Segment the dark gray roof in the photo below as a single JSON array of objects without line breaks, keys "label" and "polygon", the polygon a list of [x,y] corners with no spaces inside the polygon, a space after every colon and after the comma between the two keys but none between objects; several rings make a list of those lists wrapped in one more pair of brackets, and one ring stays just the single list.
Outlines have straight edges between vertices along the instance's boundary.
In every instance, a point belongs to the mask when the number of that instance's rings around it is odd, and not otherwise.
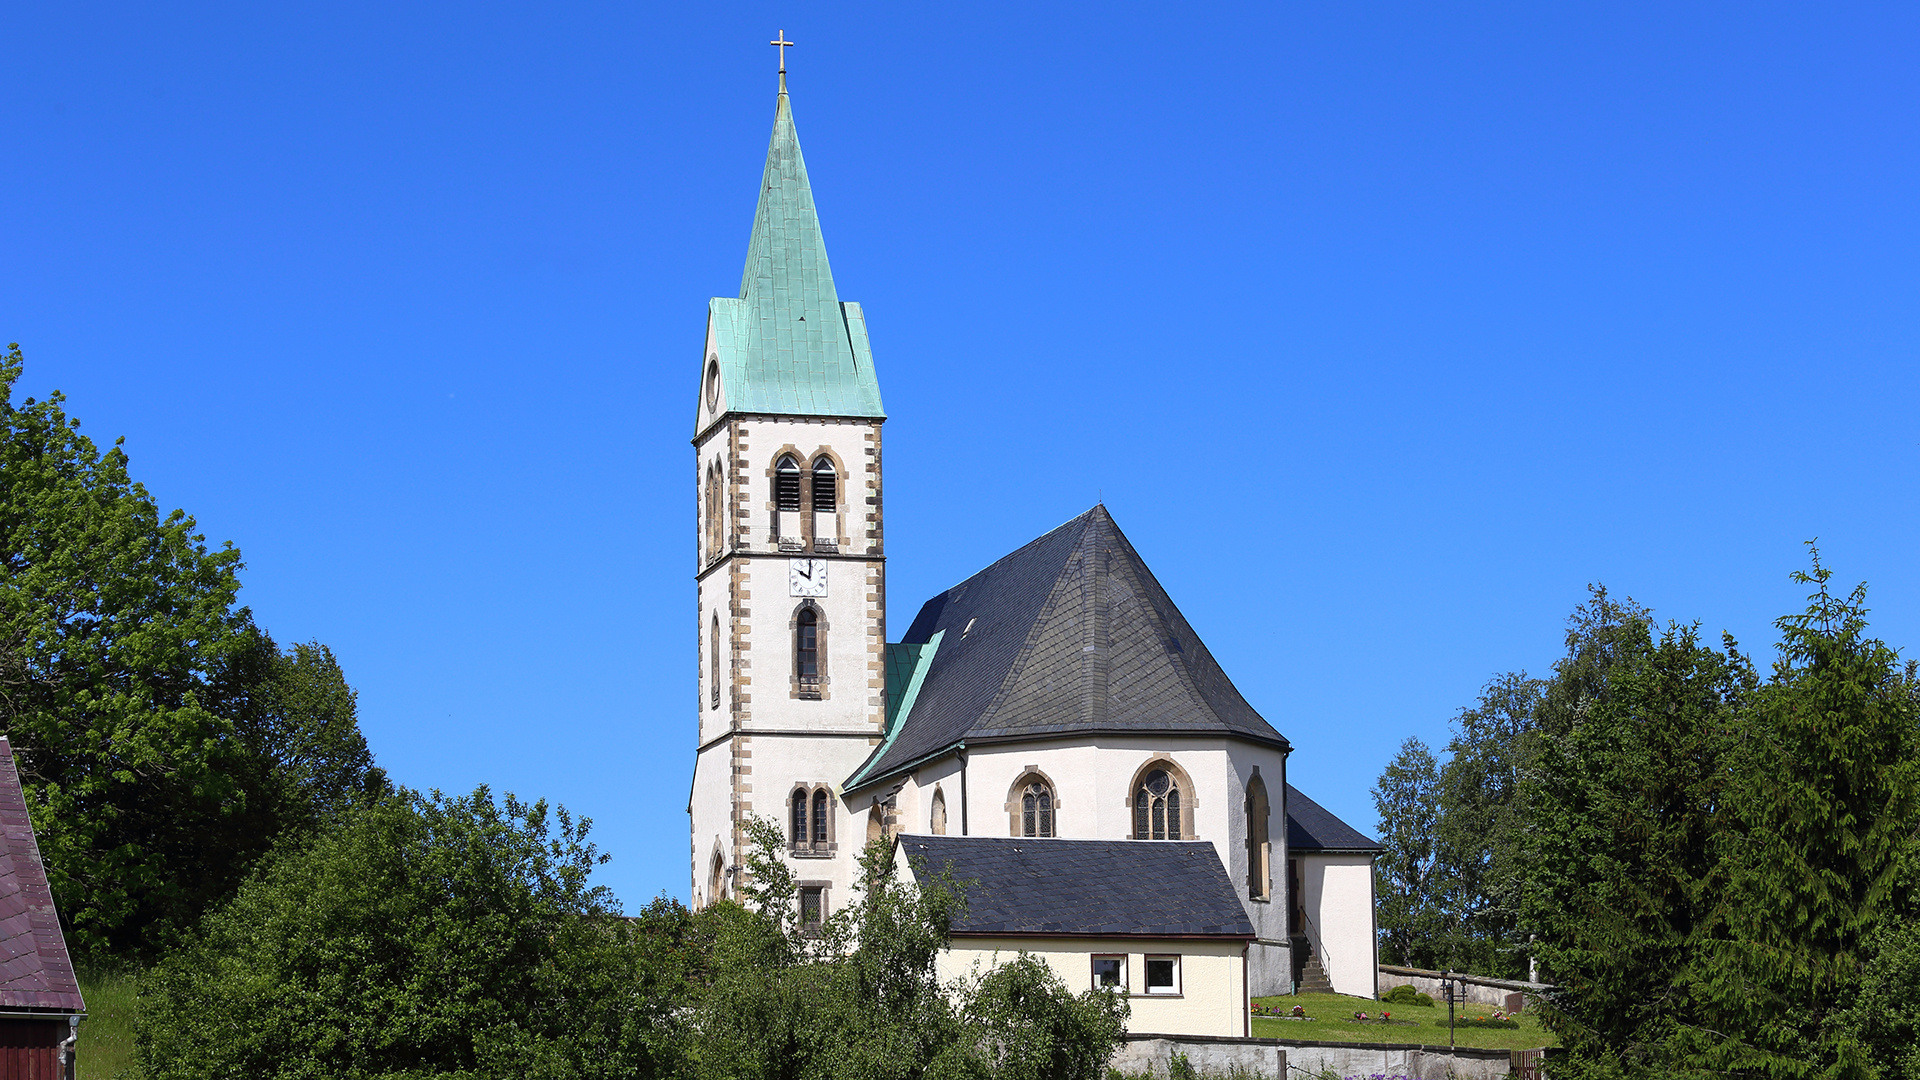
[{"label": "dark gray roof", "polygon": [[1253,936],[1253,929],[1212,843],[1195,841],[1082,840],[908,835],[899,841],[919,881],[950,866],[956,879],[967,883],[968,911],[952,928],[957,935]]},{"label": "dark gray roof", "polygon": [[850,789],[876,781],[963,742],[1027,739],[1070,733],[1202,734],[1236,736],[1285,748],[1286,740],[1242,697],[1102,506],[1097,506],[926,602],[903,639],[920,645],[943,633],[911,708],[847,784]]},{"label": "dark gray roof", "polygon": [[1287,842],[1290,852],[1337,851],[1372,852],[1381,850],[1381,845],[1353,828],[1289,784],[1286,789]]}]

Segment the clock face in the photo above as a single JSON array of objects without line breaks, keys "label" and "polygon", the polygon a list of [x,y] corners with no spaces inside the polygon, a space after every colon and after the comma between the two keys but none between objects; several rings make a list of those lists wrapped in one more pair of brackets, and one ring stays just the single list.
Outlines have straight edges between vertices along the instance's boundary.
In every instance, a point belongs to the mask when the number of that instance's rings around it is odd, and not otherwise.
[{"label": "clock face", "polygon": [[827,596],[827,576],[828,560],[801,558],[789,559],[789,579],[790,595],[796,597],[813,597],[818,598]]}]

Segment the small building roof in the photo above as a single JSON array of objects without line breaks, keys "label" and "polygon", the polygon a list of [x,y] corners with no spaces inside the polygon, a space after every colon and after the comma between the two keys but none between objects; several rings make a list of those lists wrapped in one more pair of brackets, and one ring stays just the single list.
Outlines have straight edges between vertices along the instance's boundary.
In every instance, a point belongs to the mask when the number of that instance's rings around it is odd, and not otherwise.
[{"label": "small building roof", "polygon": [[966,885],[967,912],[954,922],[953,933],[962,937],[1011,935],[1252,938],[1255,932],[1211,842],[1195,841],[1086,840],[905,835],[898,842],[918,881],[950,867],[956,880]]},{"label": "small building roof", "polygon": [[[1242,696],[1101,504],[1026,545],[924,604],[902,642],[926,647],[913,655],[913,694],[901,694],[881,745],[845,784],[849,791],[886,779],[961,744],[1095,734],[1207,735],[1235,737],[1285,749],[1288,742]],[[905,672],[890,666],[890,680]]]},{"label": "small building roof", "polygon": [[5,737],[0,737],[0,1009],[76,1013],[86,1011],[44,870],[11,747]]},{"label": "small building roof", "polygon": [[1353,828],[1289,784],[1286,788],[1287,840],[1289,852],[1339,852],[1376,853],[1382,850],[1381,845]]}]

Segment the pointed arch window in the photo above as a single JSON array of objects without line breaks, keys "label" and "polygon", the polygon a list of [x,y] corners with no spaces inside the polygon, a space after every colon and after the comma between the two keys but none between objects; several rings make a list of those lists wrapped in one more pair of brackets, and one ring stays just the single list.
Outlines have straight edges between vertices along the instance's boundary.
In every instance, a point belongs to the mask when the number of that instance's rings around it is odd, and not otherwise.
[{"label": "pointed arch window", "polygon": [[826,785],[808,783],[797,785],[790,793],[788,806],[791,850],[796,855],[826,856],[834,853],[832,809],[832,797]]},{"label": "pointed arch window", "polygon": [[819,656],[820,648],[820,634],[818,611],[809,605],[797,614],[795,630],[795,677],[799,692],[804,695],[818,695],[821,684]]},{"label": "pointed arch window", "polygon": [[801,508],[801,474],[798,464],[791,455],[783,455],[777,462],[775,468],[775,497],[776,509],[782,512],[798,512]]},{"label": "pointed arch window", "polygon": [[710,708],[718,708],[721,702],[720,628],[717,612],[712,618],[710,637]]},{"label": "pointed arch window", "polygon": [[724,547],[724,539],[723,516],[721,504],[721,472],[717,463],[709,469],[706,498],[708,559],[718,558]]},{"label": "pointed arch window", "polygon": [[810,503],[813,514],[812,536],[817,550],[837,550],[838,475],[833,461],[823,454],[814,461],[811,472]]},{"label": "pointed arch window", "polygon": [[1156,768],[1147,773],[1136,790],[1134,799],[1135,839],[1181,839],[1183,834],[1181,820],[1181,792],[1178,784],[1166,769]]},{"label": "pointed arch window", "polygon": [[1268,901],[1271,897],[1271,848],[1269,832],[1270,804],[1264,781],[1256,772],[1248,782],[1245,806],[1247,818],[1248,858],[1248,892],[1250,899]]},{"label": "pointed arch window", "polygon": [[929,824],[931,833],[935,835],[947,835],[947,813],[946,802],[943,790],[936,787],[932,800]]},{"label": "pointed arch window", "polygon": [[774,529],[776,542],[789,549],[801,543],[802,473],[799,464],[791,454],[782,454],[774,465]]},{"label": "pointed arch window", "polygon": [[1050,838],[1055,836],[1054,797],[1051,786],[1043,782],[1036,781],[1027,785],[1021,796],[1021,835],[1025,837]]}]

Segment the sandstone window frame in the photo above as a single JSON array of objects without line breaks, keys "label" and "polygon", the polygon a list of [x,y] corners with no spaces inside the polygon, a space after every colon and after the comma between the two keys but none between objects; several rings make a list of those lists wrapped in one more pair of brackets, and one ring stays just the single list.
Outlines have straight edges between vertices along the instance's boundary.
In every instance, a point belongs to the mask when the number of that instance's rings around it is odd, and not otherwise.
[{"label": "sandstone window frame", "polygon": [[[1164,835],[1159,839],[1176,840],[1199,840],[1194,826],[1200,805],[1195,786],[1189,774],[1169,754],[1152,754],[1136,771],[1126,790],[1125,804],[1127,808],[1130,838],[1140,840],[1153,839],[1153,797],[1148,800],[1147,828],[1142,832],[1140,815],[1140,796],[1149,777],[1156,771],[1164,771],[1179,794],[1178,802],[1179,824],[1178,835]],[[1163,804],[1163,813],[1172,807]],[[1165,800],[1164,792],[1159,798]]]},{"label": "sandstone window frame", "polygon": [[1270,902],[1272,897],[1271,801],[1264,780],[1256,765],[1246,785],[1245,811],[1247,822],[1248,893],[1249,899],[1260,902]]},{"label": "sandstone window frame", "polygon": [[[1010,787],[1005,807],[1009,817],[1009,836],[1016,838],[1055,838],[1059,836],[1059,813],[1062,803],[1059,795],[1060,787],[1044,772],[1034,765],[1026,765]],[[1040,831],[1038,799],[1036,789],[1044,791],[1050,800],[1046,831]],[[1036,833],[1026,833],[1026,799],[1035,797]]]},{"label": "sandstone window frame", "polygon": [[837,855],[837,827],[836,800],[828,784],[817,782],[794,783],[787,798],[789,854],[799,857],[827,858]]},{"label": "sandstone window frame", "polygon": [[[824,608],[809,597],[795,607],[789,623],[789,642],[792,654],[790,669],[790,697],[797,700],[826,700],[830,698],[829,644],[831,627]],[[811,672],[805,669],[810,662]]]}]

